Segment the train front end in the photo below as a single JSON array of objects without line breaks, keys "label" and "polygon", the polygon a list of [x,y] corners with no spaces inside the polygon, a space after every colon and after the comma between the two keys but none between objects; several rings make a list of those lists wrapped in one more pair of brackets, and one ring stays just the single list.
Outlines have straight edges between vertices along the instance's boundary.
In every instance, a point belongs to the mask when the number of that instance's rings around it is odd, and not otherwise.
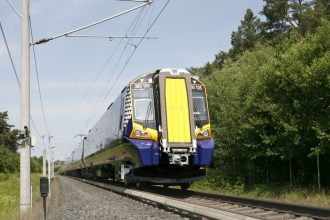
[{"label": "train front end", "polygon": [[205,171],[204,167],[210,165],[214,147],[214,142],[212,138],[211,133],[206,90],[205,85],[187,71],[182,69],[163,69],[151,74],[145,75],[133,81],[130,86],[131,92],[132,122],[129,137],[130,142],[139,147],[143,146],[144,152],[140,151],[140,155],[142,167],[134,171],[134,178],[140,180],[148,181],[157,183],[190,183],[205,176]]}]

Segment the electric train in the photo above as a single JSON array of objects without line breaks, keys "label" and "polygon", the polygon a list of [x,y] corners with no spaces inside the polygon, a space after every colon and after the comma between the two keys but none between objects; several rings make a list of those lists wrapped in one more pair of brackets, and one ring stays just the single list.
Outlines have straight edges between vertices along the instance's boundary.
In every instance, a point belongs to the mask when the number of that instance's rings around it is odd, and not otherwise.
[{"label": "electric train", "polygon": [[64,167],[63,174],[85,178],[97,178],[112,179],[116,181],[158,184],[166,186],[173,185],[180,185],[182,189],[187,189],[191,183],[205,177],[205,168],[211,163],[214,147],[214,143],[211,133],[210,121],[207,102],[206,86],[196,77],[192,76],[186,69],[172,69],[168,68],[142,75],[131,81],[121,92],[114,102],[110,104],[106,111],[96,124],[82,140],[80,144],[75,148]]}]

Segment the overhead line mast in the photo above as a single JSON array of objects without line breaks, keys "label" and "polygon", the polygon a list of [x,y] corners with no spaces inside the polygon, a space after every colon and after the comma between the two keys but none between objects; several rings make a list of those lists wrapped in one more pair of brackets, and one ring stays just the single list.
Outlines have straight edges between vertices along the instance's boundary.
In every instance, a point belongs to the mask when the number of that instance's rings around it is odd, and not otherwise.
[{"label": "overhead line mast", "polygon": [[22,0],[22,19],[21,26],[22,24],[21,43],[22,48],[21,79],[21,96],[20,100],[21,104],[20,111],[20,132],[22,140],[21,144],[20,155],[20,214],[22,218],[31,211],[31,190],[30,167],[30,158],[31,154],[30,145],[31,147],[30,138],[30,64],[29,31],[29,0]]}]

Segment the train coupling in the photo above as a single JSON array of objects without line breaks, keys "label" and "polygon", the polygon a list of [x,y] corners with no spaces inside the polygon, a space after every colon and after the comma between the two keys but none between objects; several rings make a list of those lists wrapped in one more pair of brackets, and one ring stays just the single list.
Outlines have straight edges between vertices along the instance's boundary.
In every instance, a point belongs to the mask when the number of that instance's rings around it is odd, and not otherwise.
[{"label": "train coupling", "polygon": [[171,164],[180,165],[180,166],[184,165],[188,165],[189,163],[189,155],[187,154],[169,154],[169,163]]}]

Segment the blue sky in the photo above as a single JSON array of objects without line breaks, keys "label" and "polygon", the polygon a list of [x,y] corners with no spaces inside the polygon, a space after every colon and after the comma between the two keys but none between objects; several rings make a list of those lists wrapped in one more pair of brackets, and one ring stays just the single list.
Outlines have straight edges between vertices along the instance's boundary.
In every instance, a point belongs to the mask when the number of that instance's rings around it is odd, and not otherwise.
[{"label": "blue sky", "polygon": [[[63,159],[69,155],[80,140],[74,136],[88,131],[100,117],[107,107],[117,96],[122,88],[133,78],[141,74],[161,68],[170,67],[184,68],[201,66],[214,59],[214,55],[221,50],[227,51],[230,47],[230,38],[231,32],[236,30],[245,13],[246,9],[250,8],[257,14],[263,6],[263,0],[234,0],[230,1],[214,0],[199,1],[195,0],[172,0],[166,9],[147,35],[159,37],[155,40],[144,40],[115,84],[114,81],[139,40],[128,41],[82,38],[60,38],[35,47],[39,71],[39,76],[48,127],[54,137],[52,145],[55,146],[55,159]],[[30,0],[30,8],[33,32],[35,40],[56,35],[104,18],[138,5],[139,3],[103,0]],[[129,34],[143,35],[166,1],[162,0],[155,0],[152,5],[110,21],[75,34],[102,35],[124,35],[134,20],[140,15],[141,21],[135,30],[130,29]],[[19,128],[20,98],[19,90],[11,67],[2,36],[0,40],[0,111],[8,111],[11,124]],[[21,73],[20,62],[20,20],[6,1],[0,1],[0,20],[3,25],[18,73]],[[31,114],[41,135],[47,134],[43,121],[33,60],[31,55]],[[32,134],[37,137],[38,144],[32,151],[33,155],[41,155],[44,142],[32,126]],[[21,1],[17,0],[10,0],[20,12]],[[91,87],[86,97],[79,103],[83,95]],[[94,84],[91,84],[99,73],[100,73]],[[112,59],[107,63],[106,62],[113,53]],[[99,99],[104,101],[97,105]]]}]

